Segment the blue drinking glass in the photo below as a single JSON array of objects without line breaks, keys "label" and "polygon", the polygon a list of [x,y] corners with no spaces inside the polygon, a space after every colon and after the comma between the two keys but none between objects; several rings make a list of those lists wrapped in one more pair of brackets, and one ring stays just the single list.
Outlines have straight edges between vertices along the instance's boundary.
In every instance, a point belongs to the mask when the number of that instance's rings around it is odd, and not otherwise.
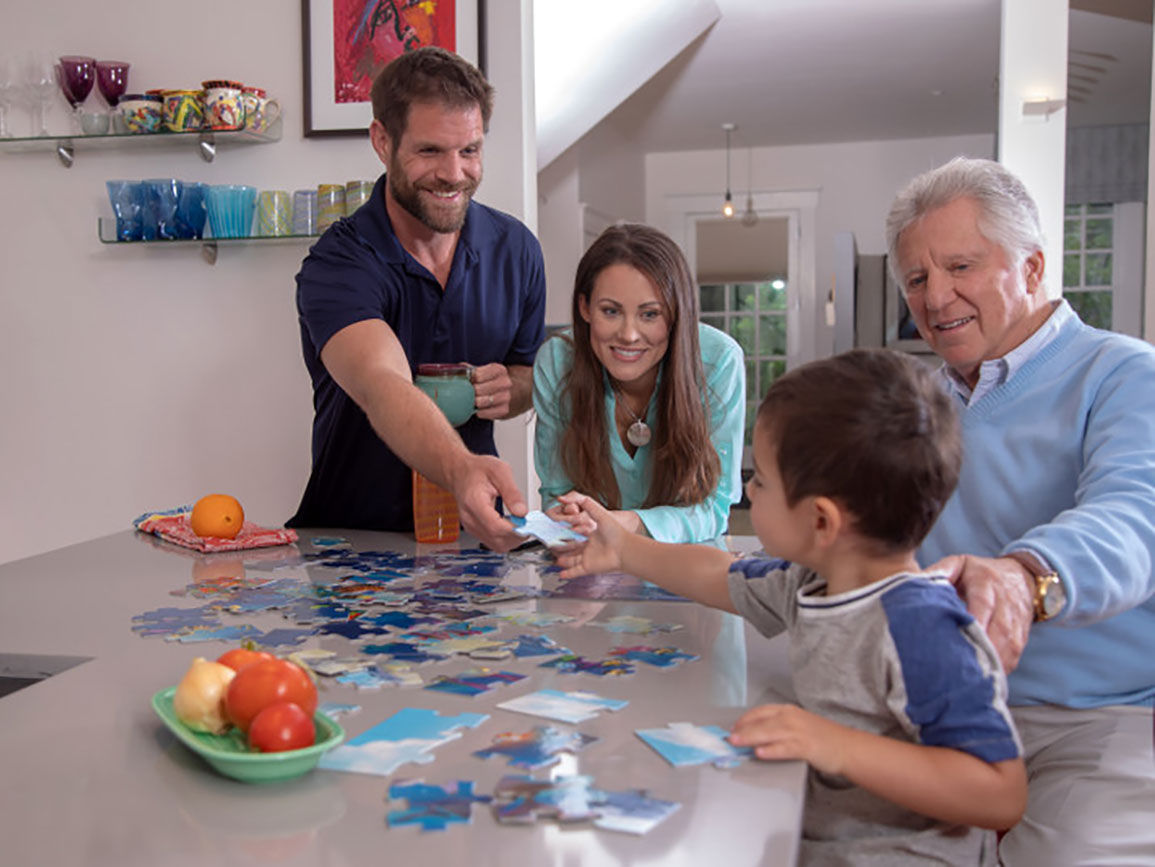
[{"label": "blue drinking glass", "polygon": [[207,216],[206,207],[206,193],[207,185],[197,182],[183,182],[179,196],[176,213],[176,237],[183,239],[203,239],[205,224]]},{"label": "blue drinking glass", "polygon": [[142,219],[143,215],[143,184],[137,181],[119,180],[108,180],[106,184],[111,205],[116,218],[117,241],[138,241],[143,239]]}]

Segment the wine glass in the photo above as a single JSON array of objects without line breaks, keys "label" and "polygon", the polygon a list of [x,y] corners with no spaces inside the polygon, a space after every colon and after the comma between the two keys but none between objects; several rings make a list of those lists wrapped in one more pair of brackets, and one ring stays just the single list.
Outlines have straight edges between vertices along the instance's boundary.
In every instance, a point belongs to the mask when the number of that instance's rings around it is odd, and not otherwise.
[{"label": "wine glass", "polygon": [[78,125],[82,106],[95,84],[96,72],[96,62],[94,58],[83,56],[62,56],[59,60],[59,86],[65,97],[72,107],[74,119]]},{"label": "wine glass", "polygon": [[49,103],[56,86],[56,77],[51,63],[43,59],[30,54],[25,64],[24,83],[27,104],[33,115],[34,136],[50,136],[47,126],[47,114]]},{"label": "wine glass", "polygon": [[118,61],[103,60],[96,63],[96,80],[99,91],[111,109],[115,109],[120,99],[127,90],[127,77],[130,64],[126,62]]}]

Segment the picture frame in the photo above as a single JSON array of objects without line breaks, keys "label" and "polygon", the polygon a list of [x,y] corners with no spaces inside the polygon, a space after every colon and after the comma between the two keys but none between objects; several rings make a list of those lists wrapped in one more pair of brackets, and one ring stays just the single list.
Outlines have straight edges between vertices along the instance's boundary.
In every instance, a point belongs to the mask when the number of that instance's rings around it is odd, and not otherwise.
[{"label": "picture frame", "polygon": [[884,346],[900,351],[921,354],[928,354],[932,352],[928,344],[920,337],[902,292],[892,274],[888,257],[884,257],[883,265],[884,295]]},{"label": "picture frame", "polygon": [[[334,18],[336,8],[349,9],[358,6],[379,14],[379,21],[395,20],[398,8],[411,6],[425,11],[429,3],[416,0],[302,0],[303,96],[304,137],[367,137],[372,114],[365,85],[385,63],[378,64],[362,74],[363,61],[357,65],[357,81],[342,84],[365,94],[365,101],[337,101],[337,68]],[[454,37],[452,45],[444,44],[485,72],[484,53],[484,0],[436,0],[433,7],[453,16]],[[367,56],[372,53],[363,43],[357,49]],[[430,44],[443,44],[435,39]]]}]

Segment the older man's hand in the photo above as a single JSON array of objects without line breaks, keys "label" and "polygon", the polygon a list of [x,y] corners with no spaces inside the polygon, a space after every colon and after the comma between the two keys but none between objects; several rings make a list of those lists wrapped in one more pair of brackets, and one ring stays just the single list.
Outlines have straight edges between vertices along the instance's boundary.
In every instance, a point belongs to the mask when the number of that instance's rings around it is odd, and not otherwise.
[{"label": "older man's hand", "polygon": [[1034,618],[1034,604],[1031,590],[1033,579],[1021,563],[1012,558],[986,558],[967,555],[948,556],[929,567],[928,571],[945,571],[975,620],[987,632],[1007,674],[1015,668],[1027,642],[1030,628]]}]

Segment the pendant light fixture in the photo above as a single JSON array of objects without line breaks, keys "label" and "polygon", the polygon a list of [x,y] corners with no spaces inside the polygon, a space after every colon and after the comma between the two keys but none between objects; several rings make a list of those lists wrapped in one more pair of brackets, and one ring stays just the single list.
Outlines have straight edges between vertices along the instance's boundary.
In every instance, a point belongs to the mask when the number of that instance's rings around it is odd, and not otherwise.
[{"label": "pendant light fixture", "polygon": [[723,123],[722,126],[725,132],[726,138],[726,185],[724,201],[722,209],[723,216],[728,219],[733,217],[735,211],[732,199],[730,185],[731,134],[736,128],[735,123]]},{"label": "pendant light fixture", "polygon": [[754,209],[752,198],[752,149],[748,149],[748,168],[747,173],[748,191],[746,208],[741,218],[742,224],[747,227],[752,227],[758,223],[758,215]]}]

